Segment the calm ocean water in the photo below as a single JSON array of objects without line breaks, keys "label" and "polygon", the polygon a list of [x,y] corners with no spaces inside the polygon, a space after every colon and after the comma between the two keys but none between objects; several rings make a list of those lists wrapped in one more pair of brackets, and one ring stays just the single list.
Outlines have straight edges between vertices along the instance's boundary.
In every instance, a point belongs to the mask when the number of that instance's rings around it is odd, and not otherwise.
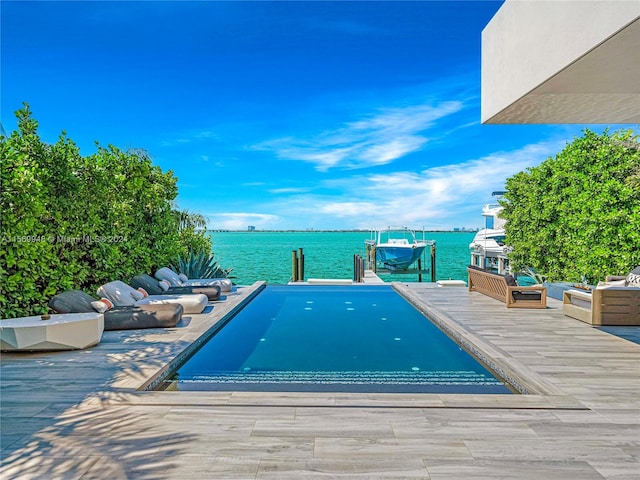
[{"label": "calm ocean water", "polygon": [[[224,268],[233,268],[231,275],[237,285],[247,285],[259,280],[263,280],[270,284],[285,284],[291,279],[292,261],[292,250],[303,249],[305,257],[305,278],[353,278],[353,255],[358,254],[365,257],[365,240],[370,238],[369,232],[253,232],[211,232],[215,257],[219,265]],[[426,232],[425,238],[436,241],[436,279],[454,279],[467,280],[466,268],[470,261],[469,244],[474,236],[474,232]],[[417,281],[417,275],[380,275],[384,281]],[[423,277],[424,281],[430,281],[430,273]]]}]

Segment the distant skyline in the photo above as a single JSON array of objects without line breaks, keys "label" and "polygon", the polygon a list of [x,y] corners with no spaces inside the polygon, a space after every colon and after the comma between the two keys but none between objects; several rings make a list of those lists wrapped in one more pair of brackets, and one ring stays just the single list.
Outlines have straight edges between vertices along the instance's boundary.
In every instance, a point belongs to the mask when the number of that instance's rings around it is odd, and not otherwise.
[{"label": "distant skyline", "polygon": [[[431,230],[482,227],[481,206],[492,201],[491,191],[503,190],[506,178],[557,154],[586,128],[601,132],[607,125],[480,125],[481,32],[503,1],[349,2],[205,2],[24,2],[2,1],[1,6],[1,123],[8,134],[17,127],[13,112],[29,102],[42,139],[53,144],[64,129],[85,156],[95,152],[95,144],[144,149],[164,171],[172,170],[179,179],[178,207],[205,215],[210,229],[307,230],[368,229],[394,225]],[[610,125],[611,130],[633,126]]]}]

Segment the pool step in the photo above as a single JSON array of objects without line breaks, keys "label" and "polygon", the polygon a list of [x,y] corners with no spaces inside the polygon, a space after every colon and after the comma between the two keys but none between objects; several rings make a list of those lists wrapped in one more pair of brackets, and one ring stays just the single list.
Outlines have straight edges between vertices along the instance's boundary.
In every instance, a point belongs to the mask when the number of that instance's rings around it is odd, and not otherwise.
[{"label": "pool step", "polygon": [[331,371],[314,372],[304,371],[256,371],[232,372],[217,372],[211,375],[200,375],[187,378],[180,376],[180,383],[191,382],[196,383],[200,382],[253,384],[268,383],[291,384],[354,384],[417,385],[503,385],[503,383],[489,376],[470,371],[437,371],[433,372],[411,371],[394,371],[390,372],[362,371],[335,372]]}]

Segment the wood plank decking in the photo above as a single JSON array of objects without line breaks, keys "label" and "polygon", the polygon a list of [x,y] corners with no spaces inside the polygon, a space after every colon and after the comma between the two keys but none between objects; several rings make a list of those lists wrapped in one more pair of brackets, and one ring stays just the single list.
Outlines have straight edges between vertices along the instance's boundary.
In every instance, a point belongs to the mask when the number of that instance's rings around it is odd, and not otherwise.
[{"label": "wood plank decking", "polygon": [[320,478],[507,479],[595,479],[628,480],[640,478],[640,345],[612,336],[562,314],[562,302],[550,298],[547,310],[512,310],[492,298],[460,288],[435,288],[427,283],[396,284],[396,288],[472,349],[491,356],[498,367],[521,379],[532,393],[525,395],[461,395],[208,392],[141,392],[136,390],[258,285],[218,302],[210,314],[193,315],[187,324],[175,329],[106,332],[99,346],[83,351],[30,354],[1,354],[0,363],[1,479],[291,479]]}]

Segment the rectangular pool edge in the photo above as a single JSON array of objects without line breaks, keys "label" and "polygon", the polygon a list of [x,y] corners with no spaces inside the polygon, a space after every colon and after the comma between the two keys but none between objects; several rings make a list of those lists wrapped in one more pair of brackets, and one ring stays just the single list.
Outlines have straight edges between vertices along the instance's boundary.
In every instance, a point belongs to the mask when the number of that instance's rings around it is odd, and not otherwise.
[{"label": "rectangular pool edge", "polygon": [[[220,318],[216,319],[199,338],[189,345],[137,388],[137,392],[154,398],[163,397],[161,403],[176,404],[190,403],[195,398],[207,398],[207,404],[221,398],[228,398],[220,404],[229,405],[253,405],[276,406],[297,405],[336,406],[365,406],[439,408],[502,408],[545,409],[588,409],[581,402],[559,390],[525,367],[518,365],[516,378],[529,387],[522,395],[415,393],[377,393],[325,392],[312,393],[308,392],[249,392],[235,391],[203,392],[189,391],[181,392],[149,389],[151,384],[162,381],[171,367],[178,364],[205,340],[211,330],[235,310],[240,308],[266,286],[266,282],[256,282],[248,287],[250,292]],[[462,328],[445,313],[434,307],[426,308],[420,299],[413,295],[403,293],[411,291],[392,284],[394,288],[415,307],[433,320],[450,335],[452,328],[458,330]],[[473,350],[486,344],[475,336],[471,336],[474,340],[472,346]],[[504,367],[509,371],[514,369],[502,360],[499,367]],[[466,344],[471,334],[462,329]],[[537,377],[533,382],[521,377],[529,375]],[[502,397],[501,401],[495,402],[496,396]],[[542,384],[542,388],[535,388],[537,384]]]},{"label": "rectangular pool edge", "polygon": [[449,314],[434,306],[422,300],[416,293],[401,283],[395,282],[391,285],[400,295],[437,325],[443,331],[479,359],[522,394],[535,394],[553,396],[565,396],[566,394],[554,385],[510,355],[493,344],[472,333],[457,322]]},{"label": "rectangular pool edge", "polygon": [[105,405],[154,405],[192,407],[281,407],[304,408],[360,408],[405,409],[409,408],[426,409],[446,409],[451,408],[474,409],[545,410],[590,410],[585,405],[568,395],[556,396],[537,395],[469,394],[444,394],[422,393],[417,394],[387,393],[281,392],[214,391],[158,391],[106,392],[96,392],[93,401]]},{"label": "rectangular pool edge", "polygon": [[[227,311],[217,318],[207,327],[205,331],[170,360],[158,371],[139,386],[136,390],[141,391],[152,391],[170,375],[177,365],[179,365],[211,337],[224,323],[229,318],[236,314],[240,310],[266,287],[266,282],[260,281],[248,286],[249,291]],[[226,301],[230,301],[228,297]],[[212,316],[210,313],[206,315]]]}]

